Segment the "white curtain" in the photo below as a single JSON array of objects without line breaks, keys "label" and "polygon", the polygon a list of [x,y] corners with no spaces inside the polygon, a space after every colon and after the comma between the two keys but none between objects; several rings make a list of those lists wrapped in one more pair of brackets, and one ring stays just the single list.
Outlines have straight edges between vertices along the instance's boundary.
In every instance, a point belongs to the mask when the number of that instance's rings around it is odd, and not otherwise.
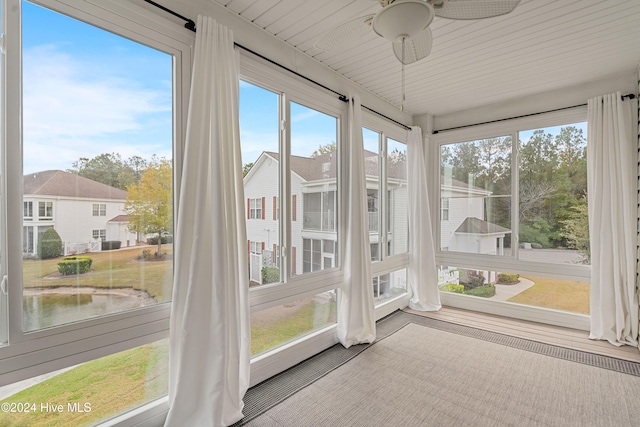
[{"label": "white curtain", "polygon": [[408,133],[407,149],[408,167],[409,217],[410,252],[409,267],[409,283],[411,291],[410,308],[421,311],[438,311],[441,307],[440,297],[438,287],[438,277],[435,259],[435,250],[432,232],[430,210],[427,187],[426,161],[423,146],[422,131],[420,127],[414,126]]},{"label": "white curtain", "polygon": [[249,326],[247,262],[238,109],[239,66],[231,31],[210,18],[198,16],[198,20],[182,177],[177,219],[174,287],[170,331],[170,361],[169,412],[164,426],[225,426],[242,419],[243,397],[249,384]]},{"label": "white curtain", "polygon": [[595,98],[588,101],[588,138],[587,151],[588,173],[588,207],[592,274],[591,281],[591,325],[590,338],[606,340],[615,345],[638,345],[638,296],[635,289],[636,275],[636,222],[637,176],[636,172],[637,142],[634,130],[633,110],[635,102],[621,100],[621,92]]},{"label": "white curtain", "polygon": [[374,341],[376,336],[374,310],[368,218],[367,197],[362,130],[362,119],[361,104],[358,96],[353,96],[349,104],[348,177],[347,213],[345,258],[344,265],[344,281],[340,295],[337,330],[339,339],[343,346],[347,348],[355,344],[370,343]]}]

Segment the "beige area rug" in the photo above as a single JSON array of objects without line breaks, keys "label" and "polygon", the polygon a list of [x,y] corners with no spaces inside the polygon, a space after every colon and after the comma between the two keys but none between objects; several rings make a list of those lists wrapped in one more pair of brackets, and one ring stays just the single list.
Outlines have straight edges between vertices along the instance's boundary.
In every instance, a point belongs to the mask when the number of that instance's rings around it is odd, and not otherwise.
[{"label": "beige area rug", "polygon": [[355,357],[245,424],[252,427],[273,426],[554,426],[640,426],[640,377],[520,349],[412,323],[408,323],[398,331],[372,345]]}]

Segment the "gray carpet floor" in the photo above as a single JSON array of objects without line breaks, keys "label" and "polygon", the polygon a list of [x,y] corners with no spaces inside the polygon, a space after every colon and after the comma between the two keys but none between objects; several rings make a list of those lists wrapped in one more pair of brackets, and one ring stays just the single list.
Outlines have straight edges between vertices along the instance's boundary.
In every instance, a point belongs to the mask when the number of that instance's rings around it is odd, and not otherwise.
[{"label": "gray carpet floor", "polygon": [[238,424],[252,427],[273,426],[562,426],[640,426],[640,364],[539,343],[404,313],[398,311],[377,323],[379,339],[374,344],[347,349],[337,346],[250,390],[246,397],[245,420]]}]

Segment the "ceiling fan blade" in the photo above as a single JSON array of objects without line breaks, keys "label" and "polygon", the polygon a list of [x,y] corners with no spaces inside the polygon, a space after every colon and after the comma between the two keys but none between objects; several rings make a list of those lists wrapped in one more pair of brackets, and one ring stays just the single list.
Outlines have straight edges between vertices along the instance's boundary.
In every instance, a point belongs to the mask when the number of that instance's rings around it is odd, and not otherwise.
[{"label": "ceiling fan blade", "polygon": [[415,37],[405,39],[404,46],[404,55],[403,52],[403,43],[400,41],[392,43],[393,52],[398,60],[405,65],[416,62],[424,58],[430,54],[432,46],[432,34],[430,28],[427,27]]},{"label": "ceiling fan blade", "polygon": [[371,14],[356,18],[341,24],[331,29],[321,38],[315,43],[315,47],[321,50],[330,50],[339,46],[368,34],[371,30],[371,23],[375,14]]},{"label": "ceiling fan blade", "polygon": [[520,2],[520,0],[427,0],[433,5],[436,16],[443,18],[457,20],[471,20],[489,18],[506,14],[512,11]]}]

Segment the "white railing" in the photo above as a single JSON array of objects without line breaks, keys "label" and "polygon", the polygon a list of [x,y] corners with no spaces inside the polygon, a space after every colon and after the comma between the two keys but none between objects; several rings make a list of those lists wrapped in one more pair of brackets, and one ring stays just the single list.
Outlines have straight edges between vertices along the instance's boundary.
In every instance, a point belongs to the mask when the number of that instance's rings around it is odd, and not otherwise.
[{"label": "white railing", "polygon": [[438,272],[438,286],[449,284],[453,284],[458,285],[459,283],[459,270],[439,269]]},{"label": "white railing", "polygon": [[92,252],[96,252],[101,251],[101,240],[97,239],[89,242],[64,242],[64,256],[73,255]]}]

